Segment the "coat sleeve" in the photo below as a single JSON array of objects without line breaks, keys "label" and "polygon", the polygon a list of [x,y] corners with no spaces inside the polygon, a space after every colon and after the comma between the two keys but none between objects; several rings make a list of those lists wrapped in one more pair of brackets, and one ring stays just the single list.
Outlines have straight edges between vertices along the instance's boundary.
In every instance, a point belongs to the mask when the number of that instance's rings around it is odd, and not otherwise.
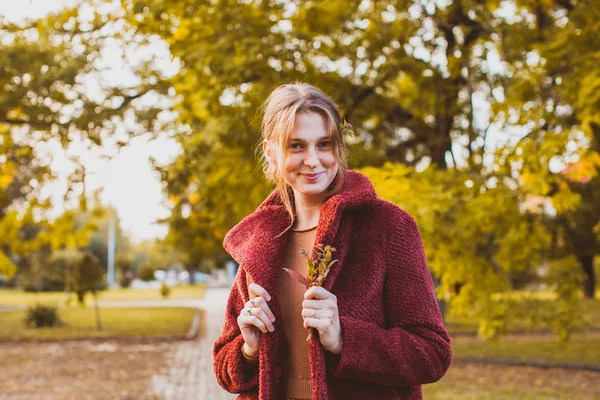
[{"label": "coat sleeve", "polygon": [[213,366],[217,381],[227,391],[233,393],[239,393],[258,390],[258,383],[259,375],[257,363],[252,364],[247,361],[243,355],[241,349],[244,343],[243,337],[237,323],[237,318],[241,309],[244,307],[245,302],[244,298],[249,298],[245,284],[245,271],[240,267],[228,298],[224,322],[221,335],[213,345]]},{"label": "coat sleeve", "polygon": [[386,254],[386,273],[384,287],[384,305],[387,329],[383,329],[376,324],[345,316],[340,316],[343,340],[341,353],[336,355],[326,352],[326,362],[332,374],[335,378],[358,380],[386,386],[401,386],[425,384],[437,381],[445,374],[451,362],[450,338],[443,324],[440,310],[435,297],[433,282],[426,261],[421,237],[417,225],[411,216],[403,212],[398,219],[394,220],[396,227],[392,228]]}]

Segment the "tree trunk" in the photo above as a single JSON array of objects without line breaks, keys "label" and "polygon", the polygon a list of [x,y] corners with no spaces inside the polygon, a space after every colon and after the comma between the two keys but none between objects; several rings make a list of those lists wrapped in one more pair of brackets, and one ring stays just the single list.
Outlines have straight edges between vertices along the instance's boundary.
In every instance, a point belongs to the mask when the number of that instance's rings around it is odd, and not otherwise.
[{"label": "tree trunk", "polygon": [[195,284],[194,273],[196,272],[196,268],[195,267],[190,265],[186,265],[186,270],[188,271],[189,275],[189,283],[190,285],[194,285]]},{"label": "tree trunk", "polygon": [[97,297],[95,292],[92,293],[94,299],[94,303],[96,319],[96,326],[98,331],[102,330],[102,325],[100,317],[99,306]]},{"label": "tree trunk", "polygon": [[582,267],[583,271],[585,275],[585,279],[583,283],[583,290],[585,298],[594,298],[595,290],[595,280],[596,280],[593,262],[594,258],[591,254],[588,256],[579,257],[579,261]]},{"label": "tree trunk", "polygon": [[[443,321],[445,322],[446,320],[448,309],[448,305],[446,301],[442,299],[436,299],[442,316]],[[441,284],[440,279],[436,276],[432,274],[435,289],[436,288]]]}]

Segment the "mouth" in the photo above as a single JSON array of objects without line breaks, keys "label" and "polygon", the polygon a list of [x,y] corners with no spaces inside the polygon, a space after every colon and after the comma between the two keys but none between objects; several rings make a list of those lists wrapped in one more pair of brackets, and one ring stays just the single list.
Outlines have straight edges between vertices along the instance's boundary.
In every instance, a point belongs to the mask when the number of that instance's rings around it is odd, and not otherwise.
[{"label": "mouth", "polygon": [[315,180],[323,174],[323,172],[319,172],[321,173],[307,174],[303,174],[304,177],[309,180]]}]

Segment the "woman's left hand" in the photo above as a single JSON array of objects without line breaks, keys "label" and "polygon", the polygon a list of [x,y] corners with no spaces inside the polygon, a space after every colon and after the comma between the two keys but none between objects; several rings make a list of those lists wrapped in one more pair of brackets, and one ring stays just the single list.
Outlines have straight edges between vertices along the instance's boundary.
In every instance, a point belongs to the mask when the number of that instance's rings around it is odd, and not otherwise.
[{"label": "woman's left hand", "polygon": [[304,319],[304,328],[315,328],[319,333],[320,340],[325,350],[335,354],[340,354],[342,346],[342,335],[338,312],[337,299],[332,293],[319,286],[312,286],[304,294],[305,299],[302,304],[302,316]]}]

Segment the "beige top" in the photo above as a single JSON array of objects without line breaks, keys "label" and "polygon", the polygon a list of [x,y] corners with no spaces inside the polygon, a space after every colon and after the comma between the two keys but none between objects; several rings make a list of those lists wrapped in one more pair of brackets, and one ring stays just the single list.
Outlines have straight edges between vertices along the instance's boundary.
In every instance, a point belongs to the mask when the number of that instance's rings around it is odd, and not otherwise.
[{"label": "beige top", "polygon": [[[306,339],[309,330],[303,327],[302,304],[306,287],[295,280],[286,272],[282,271],[276,287],[276,291],[278,295],[284,333],[288,344],[289,352],[287,363],[286,389],[284,397],[295,399],[312,399],[312,389],[308,351],[308,343]],[[306,264],[300,250],[305,249],[308,253],[312,251],[316,235],[316,229],[304,232],[295,232],[291,231],[288,239],[284,266],[299,273],[306,277]]]}]

